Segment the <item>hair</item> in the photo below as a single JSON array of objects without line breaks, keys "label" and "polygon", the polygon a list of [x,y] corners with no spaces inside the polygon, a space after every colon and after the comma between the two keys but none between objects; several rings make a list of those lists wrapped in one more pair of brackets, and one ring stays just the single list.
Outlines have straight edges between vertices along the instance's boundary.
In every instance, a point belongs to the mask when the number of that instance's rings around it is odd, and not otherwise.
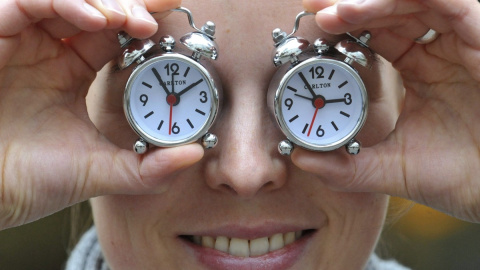
[{"label": "hair", "polygon": [[[393,247],[390,241],[391,239],[388,235],[391,231],[392,227],[404,216],[411,210],[415,203],[409,200],[396,197],[390,197],[387,213],[382,233],[376,247],[375,252],[378,255],[383,258],[391,258],[396,256],[392,253]],[[399,234],[399,240],[403,239]]]},{"label": "hair", "polygon": [[87,201],[80,203],[74,205],[69,208],[70,224],[70,230],[68,242],[67,247],[67,252],[69,255],[79,241],[81,237],[93,224],[93,220],[91,208],[90,203]]}]

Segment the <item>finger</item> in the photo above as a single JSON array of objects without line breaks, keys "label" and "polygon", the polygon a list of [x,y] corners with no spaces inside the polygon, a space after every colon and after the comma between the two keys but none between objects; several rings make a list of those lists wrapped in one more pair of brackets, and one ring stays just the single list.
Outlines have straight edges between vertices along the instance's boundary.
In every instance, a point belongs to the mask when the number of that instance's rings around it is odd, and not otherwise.
[{"label": "finger", "polygon": [[296,148],[292,155],[292,162],[301,169],[318,175],[321,180],[331,188],[335,190],[353,192],[374,192],[381,193],[408,198],[408,193],[404,182],[400,181],[402,173],[398,171],[399,165],[403,163],[396,155],[394,149],[385,152],[381,152],[374,148],[363,148],[361,154],[357,156],[348,155],[343,149],[326,153],[316,153]]},{"label": "finger", "polygon": [[[410,0],[406,1],[394,0],[366,0],[364,1],[340,1],[333,5],[319,11],[319,15],[317,15],[317,22],[326,26],[325,30],[334,33],[339,33],[349,31],[349,27],[362,25],[380,18],[384,17],[413,15],[431,28],[443,32],[452,29],[468,44],[475,47],[480,47],[480,37],[477,35],[479,27],[477,21],[480,15],[480,6],[476,0],[458,0],[453,6],[451,1],[445,0],[430,0],[426,1]],[[338,16],[335,22],[331,15]],[[325,19],[322,15],[329,17]]]},{"label": "finger", "polygon": [[[107,24],[107,20],[105,16],[97,9],[93,6],[83,0],[73,0],[67,1],[57,0],[53,0],[52,6],[54,10],[58,15],[82,30],[93,32],[94,31],[98,31],[105,28]],[[27,2],[25,4],[28,8],[28,0],[20,0]]]},{"label": "finger", "polygon": [[203,157],[204,151],[202,147],[198,144],[192,144],[173,148],[158,149],[151,149],[146,155],[139,155],[130,150],[122,150],[112,151],[115,147],[92,153],[92,158],[91,166],[87,171],[86,180],[89,184],[83,197],[89,198],[93,196],[97,196],[111,194],[149,194],[163,191],[168,183],[170,176],[179,170],[190,166],[198,161]]},{"label": "finger", "polygon": [[443,16],[444,20],[448,22],[463,41],[473,47],[478,48],[480,47],[480,38],[478,34],[479,28],[478,19],[480,15],[480,5],[477,0],[457,0],[453,5],[451,1],[445,0],[427,0],[429,1],[424,1],[426,6],[437,12]]},{"label": "finger", "polygon": [[112,29],[121,27],[125,23],[127,16],[120,4],[115,0],[88,0],[89,3],[98,10],[105,16],[107,20],[107,24],[106,29]]},{"label": "finger", "polygon": [[[413,12],[409,15],[425,10],[419,7],[417,8],[409,7],[385,8],[381,5],[375,8],[374,8],[367,4],[353,4],[345,1],[341,1],[336,4],[321,10],[317,13],[316,20],[320,27],[325,30],[332,33],[339,34],[360,29],[371,28],[400,27],[412,19],[416,22],[409,24],[424,25],[413,16],[407,16],[407,11]],[[372,12],[372,10],[380,10],[377,12]],[[396,1],[394,0],[389,0],[385,2]],[[368,3],[373,1],[367,1]],[[410,29],[416,29],[414,27]],[[380,1],[379,3],[384,3]]]},{"label": "finger", "polygon": [[0,21],[0,45],[2,45],[0,67],[3,67],[9,60],[20,43],[20,38],[18,35],[27,27],[31,24],[39,21],[45,18],[54,18],[60,15],[66,17],[72,24],[81,29],[88,30],[96,30],[102,28],[106,22],[105,17],[91,6],[80,0],[63,1],[47,0],[32,1],[24,0],[4,0],[0,2],[0,16],[3,18]]},{"label": "finger", "polygon": [[417,0],[367,0],[363,1],[339,1],[337,4],[337,10],[340,17],[347,22],[354,24],[359,24],[379,18],[393,16],[412,14],[428,10],[425,6]]},{"label": "finger", "polygon": [[338,0],[326,0],[322,1],[316,0],[303,0],[302,3],[306,11],[311,12],[316,12],[323,9],[327,7],[335,4]]},{"label": "finger", "polygon": [[[120,54],[121,50],[117,37],[117,29],[110,31],[93,33],[83,32],[69,39],[69,44],[86,63],[95,70],[98,71],[109,61],[113,59]],[[147,38],[152,36],[157,30],[157,23],[146,8],[156,12],[155,17],[161,18],[169,14],[169,10],[179,5],[179,1],[173,0],[154,1],[154,3],[146,7],[137,2],[122,0],[119,4],[127,15],[126,21],[122,28],[129,33],[132,37],[141,38]]]},{"label": "finger", "polygon": [[179,0],[160,0],[162,1],[149,0],[139,1],[119,0],[120,4],[127,15],[126,23],[123,25],[123,29],[130,35],[137,38],[146,38],[150,37],[156,33],[158,29],[158,25],[151,12],[163,13],[179,6],[181,1]]}]

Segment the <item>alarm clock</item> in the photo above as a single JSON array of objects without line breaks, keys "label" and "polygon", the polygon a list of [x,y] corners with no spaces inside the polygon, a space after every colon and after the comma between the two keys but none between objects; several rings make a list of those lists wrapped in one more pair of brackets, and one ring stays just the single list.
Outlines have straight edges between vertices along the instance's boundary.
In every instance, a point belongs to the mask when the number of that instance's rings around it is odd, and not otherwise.
[{"label": "alarm clock", "polygon": [[369,32],[365,32],[358,38],[348,33],[348,38],[339,42],[335,46],[330,46],[327,40],[320,38],[314,41],[313,45],[304,38],[293,36],[298,29],[300,18],[314,13],[302,12],[296,16],[294,31],[289,35],[277,28],[272,33],[275,46],[272,57],[274,65],[279,68],[271,81],[268,92],[268,105],[281,130],[287,138],[278,145],[279,152],[284,155],[290,155],[295,145],[314,151],[331,151],[344,146],[349,154],[359,154],[361,144],[355,138],[363,126],[367,117],[368,101],[366,87],[355,66],[371,67],[373,53],[368,47],[367,43],[371,36]]},{"label": "alarm clock", "polygon": [[150,145],[161,147],[172,147],[194,142],[202,138],[202,142],[205,148],[212,148],[217,144],[218,138],[209,131],[219,111],[221,90],[221,85],[214,69],[205,59],[217,60],[218,54],[217,44],[214,40],[215,26],[214,22],[208,22],[200,29],[196,27],[191,12],[187,9],[182,7],[172,10],[182,12],[187,14],[190,25],[195,31],[186,34],[179,39],[184,48],[177,48],[175,38],[169,35],[162,36],[157,44],[149,39],[144,40],[132,39],[125,31],[118,34],[119,41],[124,50],[118,61],[118,66],[122,70],[135,63],[137,64],[130,76],[125,87],[123,102],[124,111],[129,124],[139,137],[133,147],[134,151],[140,154],[145,153]]}]

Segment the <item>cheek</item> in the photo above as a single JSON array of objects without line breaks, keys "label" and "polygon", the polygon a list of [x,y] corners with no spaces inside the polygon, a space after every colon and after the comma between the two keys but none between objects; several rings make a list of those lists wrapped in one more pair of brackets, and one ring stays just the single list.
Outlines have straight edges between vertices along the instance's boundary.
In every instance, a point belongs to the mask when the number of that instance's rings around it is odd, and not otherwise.
[{"label": "cheek", "polygon": [[331,229],[343,239],[352,245],[355,243],[359,246],[364,245],[365,248],[374,246],[383,227],[388,203],[388,198],[386,195],[370,193],[339,193],[336,205],[332,209],[329,220],[330,220]]},{"label": "cheek", "polygon": [[383,227],[388,201],[388,196],[384,195],[368,193],[332,193],[328,198],[328,203],[324,203],[322,207],[328,217],[328,224],[324,230],[319,231],[319,242],[324,242],[319,244],[319,248],[326,254],[325,258],[332,267],[331,269],[353,269],[352,266],[358,265],[360,269],[366,262],[375,247]]},{"label": "cheek", "polygon": [[[165,244],[157,240],[161,239],[161,231],[157,229],[155,219],[156,215],[148,212],[149,207],[146,200],[139,199],[134,196],[104,196],[90,200],[91,201],[95,225],[103,253],[112,269],[135,269],[152,261],[152,251]],[[162,256],[159,253],[157,257]]]}]

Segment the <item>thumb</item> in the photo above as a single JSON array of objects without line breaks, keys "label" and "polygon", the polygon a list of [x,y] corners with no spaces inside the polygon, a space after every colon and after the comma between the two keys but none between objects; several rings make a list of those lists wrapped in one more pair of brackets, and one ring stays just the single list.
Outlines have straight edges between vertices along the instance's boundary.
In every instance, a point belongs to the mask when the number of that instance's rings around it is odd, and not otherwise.
[{"label": "thumb", "polygon": [[[164,190],[168,183],[169,176],[181,169],[188,167],[199,161],[203,156],[204,152],[203,148],[198,144],[191,144],[172,148],[160,148],[152,149],[144,155],[139,155],[130,150],[105,151],[97,154],[91,163],[91,167],[87,169],[88,175],[86,180],[90,187],[89,193],[95,196],[114,194],[142,194],[159,192]],[[93,197],[86,195],[87,198]]]},{"label": "thumb", "polygon": [[396,154],[395,147],[389,146],[385,141],[372,147],[363,148],[359,155],[350,155],[341,149],[335,151],[319,153],[309,151],[302,149],[295,149],[291,157],[293,163],[301,169],[315,174],[328,186],[335,190],[350,192],[372,192],[383,193],[395,196],[408,197],[402,170],[402,163],[400,155]]}]

